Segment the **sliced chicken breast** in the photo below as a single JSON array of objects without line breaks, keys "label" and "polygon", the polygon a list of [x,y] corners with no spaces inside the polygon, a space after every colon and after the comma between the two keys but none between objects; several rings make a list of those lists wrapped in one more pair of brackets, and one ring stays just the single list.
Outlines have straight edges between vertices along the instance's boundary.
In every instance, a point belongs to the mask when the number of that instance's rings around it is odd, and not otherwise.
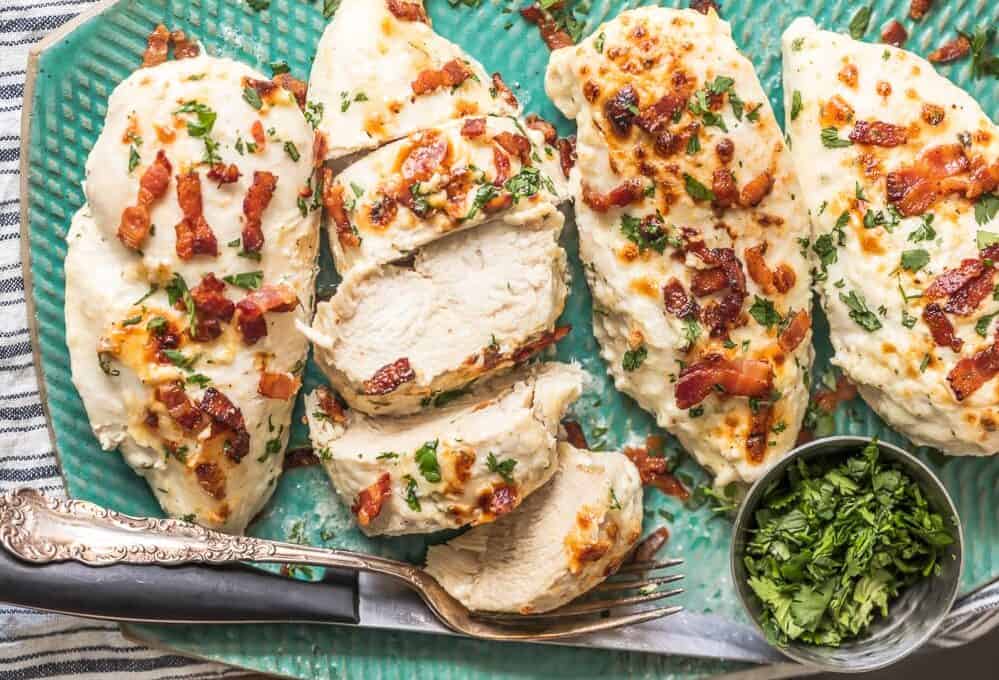
[{"label": "sliced chicken breast", "polygon": [[514,512],[490,524],[474,528],[447,543],[428,548],[426,569],[450,594],[471,610],[527,614],[551,611],[583,595],[614,573],[635,545],[641,533],[643,503],[640,476],[634,464],[620,452],[585,452],[565,443],[559,443],[558,470],[551,480]]},{"label": "sliced chicken breast", "polygon": [[809,234],[805,207],[780,130],[750,62],[738,52],[726,22],[694,11],[647,8],[622,13],[579,44],[552,53],[545,88],[557,106],[577,123],[577,162],[570,178],[585,269],[594,301],[594,331],[617,387],[637,400],[722,484],[754,480],[793,447],[808,400],[807,373],[812,359],[808,263],[799,242]]},{"label": "sliced chicken breast", "polygon": [[[241,532],[270,496],[282,468],[283,454],[307,346],[294,324],[310,320],[318,239],[318,212],[299,212],[296,195],[313,181],[313,133],[292,95],[238,62],[201,56],[139,70],[112,92],[105,126],[89,158],[85,189],[89,203],[74,218],[68,237],[65,315],[73,378],[101,447],[121,450],[126,461],[146,479],[166,513],[230,532]],[[250,153],[244,144],[265,113],[273,139]],[[259,108],[242,97],[246,89],[260,88]],[[282,145],[294,145],[299,158],[291,157]]]},{"label": "sliced chicken breast", "polygon": [[556,331],[555,324],[564,307],[568,290],[566,255],[557,242],[562,223],[561,213],[553,212],[542,223],[515,227],[499,221],[446,237],[420,250],[411,263],[352,269],[331,300],[319,305],[309,336],[315,347],[314,357],[335,388],[351,407],[375,415],[415,413],[423,407],[440,407],[465,392],[471,383],[517,366],[557,340],[567,329]]},{"label": "sliced chicken breast", "polygon": [[461,120],[418,132],[382,148],[353,164],[334,178],[328,169],[323,198],[330,220],[330,243],[338,271],[343,275],[356,266],[383,264],[410,256],[414,251],[449,233],[474,227],[492,219],[516,225],[542,220],[557,210],[558,203],[568,195],[553,137],[554,129],[531,129],[513,117],[490,116]]},{"label": "sliced chicken breast", "polygon": [[309,100],[322,105],[323,116],[319,128],[330,141],[327,158],[333,159],[378,146],[416,131],[437,126],[449,120],[491,113],[515,116],[520,110],[516,99],[498,76],[490,77],[483,68],[457,45],[436,34],[431,27],[422,0],[342,0],[318,45],[309,82]]},{"label": "sliced chicken breast", "polygon": [[330,391],[322,387],[305,398],[313,446],[344,502],[350,505],[362,531],[369,535],[426,533],[442,529],[487,523],[515,509],[528,496],[549,479],[556,469],[556,435],[561,417],[581,392],[584,373],[579,369],[563,363],[537,364],[484,385],[441,408],[402,418],[373,418],[354,411],[344,411]]},{"label": "sliced chicken breast", "polygon": [[934,446],[954,455],[991,455],[999,451],[999,342],[993,321],[999,309],[994,290],[999,234],[995,205],[999,173],[999,130],[973,98],[937,73],[928,61],[895,47],[858,42],[838,33],[819,30],[811,19],[797,19],[783,36],[784,82],[791,148],[815,230],[810,248],[819,260],[817,281],[835,352],[833,360],[858,387],[861,395],[881,417],[918,444]]}]

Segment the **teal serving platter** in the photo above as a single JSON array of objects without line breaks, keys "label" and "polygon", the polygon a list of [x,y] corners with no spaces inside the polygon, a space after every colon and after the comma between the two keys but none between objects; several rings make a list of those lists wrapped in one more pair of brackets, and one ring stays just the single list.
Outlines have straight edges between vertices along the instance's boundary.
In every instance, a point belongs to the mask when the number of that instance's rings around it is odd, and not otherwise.
[{"label": "teal serving platter", "polygon": [[[52,437],[69,495],[133,515],[162,515],[146,484],[129,469],[117,452],[102,452],[91,432],[81,400],[72,385],[63,314],[65,237],[73,213],[83,204],[84,162],[101,128],[111,90],[139,65],[147,35],[158,22],[198,38],[209,53],[239,59],[267,73],[268,61],[287,60],[293,74],[305,80],[324,26],[323,5],[335,6],[335,0],[274,0],[259,13],[240,0],[122,0],[98,4],[42,42],[30,55],[22,135],[22,242],[40,390],[47,407]],[[127,633],[153,645],[262,672],[302,678],[416,678],[572,677],[695,678],[744,667],[719,658],[627,653],[565,647],[503,644],[436,636],[334,626],[274,625],[230,626],[142,626],[130,626]],[[850,2],[843,0],[722,0],[718,3],[739,47],[750,57],[782,121],[780,34],[796,16],[812,15],[823,28],[844,31],[860,6],[873,8],[865,39],[877,42],[881,27],[893,18],[901,21],[911,35],[905,47],[924,55],[960,30],[999,23],[999,5],[993,0],[939,1],[920,23],[907,18],[909,0]],[[549,54],[537,30],[515,13],[528,0],[425,0],[436,31],[464,47],[490,71],[501,71],[526,108],[556,123],[563,134],[573,131],[544,95],[543,78]],[[256,536],[361,550],[413,561],[421,560],[428,541],[423,537],[367,539],[352,526],[350,515],[317,466],[286,470],[273,498],[247,532]],[[646,492],[645,531],[669,526],[668,554],[686,558],[684,606],[691,612],[715,614],[736,622],[746,622],[728,574],[730,521],[707,504],[683,503],[651,489]],[[614,389],[591,332],[590,298],[578,259],[574,229],[570,218],[563,239],[572,263],[573,289],[562,320],[574,329],[557,350],[557,358],[578,360],[594,379],[570,416],[581,423],[593,448],[616,448],[659,433],[651,417]],[[931,450],[918,453],[941,476],[959,508],[967,544],[961,593],[967,593],[999,576],[999,462],[991,459],[945,459]],[[841,405],[835,416],[836,433],[874,435],[903,446],[907,445],[858,399]],[[973,94],[994,120],[999,105],[995,78],[973,78],[969,59],[941,68],[942,73]],[[585,0],[577,1],[587,34],[624,9],[645,5],[686,6],[687,1]],[[669,438],[668,455],[681,459],[680,476],[694,489],[708,478]],[[825,374],[830,351],[824,317],[815,309],[818,358],[812,375]],[[337,284],[328,250],[321,255],[320,295]],[[299,403],[290,448],[309,445]],[[305,390],[323,382],[319,370],[309,365]]]}]

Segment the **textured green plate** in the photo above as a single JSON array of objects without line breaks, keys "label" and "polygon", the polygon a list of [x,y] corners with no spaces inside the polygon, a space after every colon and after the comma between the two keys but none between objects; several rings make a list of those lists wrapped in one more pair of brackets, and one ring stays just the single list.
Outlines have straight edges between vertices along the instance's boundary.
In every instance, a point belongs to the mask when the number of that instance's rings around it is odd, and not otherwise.
[{"label": "textured green plate", "polygon": [[[270,9],[258,14],[236,0],[123,0],[47,42],[37,60],[38,73],[26,97],[32,108],[24,160],[28,234],[23,240],[31,262],[32,295],[37,321],[37,340],[54,437],[70,495],[136,515],[161,514],[151,494],[116,453],[102,452],[92,435],[81,402],[71,382],[63,319],[65,234],[72,214],[83,203],[82,182],[85,159],[99,132],[109,94],[139,63],[146,35],[158,21],[182,29],[202,40],[210,53],[230,56],[262,69],[270,59],[287,59],[294,75],[305,77],[324,24],[320,0],[272,0]],[[302,677],[432,677],[561,676],[697,677],[734,668],[725,662],[562,648],[518,646],[518,655],[508,646],[473,641],[317,626],[181,627],[145,626],[134,629],[145,639],[189,653],[264,671]],[[464,46],[490,70],[500,70],[528,109],[557,122],[564,133],[572,129],[545,98],[542,79],[549,55],[536,30],[511,12],[528,0],[482,0],[478,8],[452,7],[448,0],[426,0],[437,31]],[[350,527],[349,515],[318,468],[300,468],[286,472],[271,503],[249,530],[253,535],[275,538],[298,537],[315,544],[349,547],[418,561],[426,545],[421,537],[371,541]],[[646,530],[668,523],[671,533],[669,552],[687,558],[685,607],[696,612],[711,612],[743,621],[729,578],[728,560],[729,524],[705,508],[693,511],[653,490],[647,494]],[[573,263],[574,286],[564,318],[575,330],[559,347],[559,358],[579,360],[598,380],[575,408],[592,444],[615,447],[655,431],[651,418],[612,388],[591,333],[590,300],[579,266],[571,224],[564,239]],[[779,34],[796,15],[812,14],[823,27],[845,29],[859,4],[830,0],[721,0],[722,15],[732,23],[735,40],[752,59],[781,119]],[[963,593],[999,575],[999,527],[994,510],[999,500],[999,466],[991,459],[939,461],[927,455],[950,489],[961,512],[967,541]],[[901,19],[911,34],[908,47],[924,54],[956,30],[998,21],[999,7],[994,0],[954,0],[940,4],[918,25],[907,19],[908,0],[876,1],[867,37],[875,41],[881,26],[891,18]],[[872,434],[904,443],[859,401],[842,406],[837,416],[838,432]],[[999,104],[994,80],[972,80],[967,60],[944,70],[993,113]],[[586,32],[624,8],[658,3],[615,0],[592,0]],[[823,319],[819,315],[819,362],[814,374],[821,375],[829,353]],[[329,253],[323,253],[321,288],[334,284]],[[705,476],[688,460],[680,468],[698,484]],[[307,431],[299,424],[291,444],[307,443]],[[310,366],[306,388],[318,383],[319,373]]]}]

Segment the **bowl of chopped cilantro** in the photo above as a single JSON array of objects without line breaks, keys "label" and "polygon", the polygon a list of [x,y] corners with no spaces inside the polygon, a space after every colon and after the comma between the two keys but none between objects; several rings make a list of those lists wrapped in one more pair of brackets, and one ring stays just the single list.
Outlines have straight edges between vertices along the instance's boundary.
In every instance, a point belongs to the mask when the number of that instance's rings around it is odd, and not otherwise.
[{"label": "bowl of chopped cilantro", "polygon": [[748,613],[770,642],[788,656],[803,663],[838,672],[864,672],[888,666],[915,650],[930,637],[952,606],[957,594],[963,562],[963,539],[958,514],[943,484],[917,457],[893,445],[865,437],[834,436],[804,444],[782,460],[750,489],[735,521],[732,549],[733,580]]}]

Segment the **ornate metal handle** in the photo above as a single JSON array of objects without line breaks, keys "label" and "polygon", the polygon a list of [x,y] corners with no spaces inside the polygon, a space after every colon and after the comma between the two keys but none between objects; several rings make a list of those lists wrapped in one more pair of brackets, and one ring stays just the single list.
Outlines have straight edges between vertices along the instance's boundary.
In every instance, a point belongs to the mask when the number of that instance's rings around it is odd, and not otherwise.
[{"label": "ornate metal handle", "polygon": [[21,489],[13,493],[0,496],[0,544],[21,559],[37,563],[47,563],[71,560],[94,566],[104,566],[118,563],[172,565],[195,562],[217,564],[246,561],[307,564],[382,573],[411,583],[415,581],[417,569],[411,565],[375,556],[340,550],[331,550],[242,536],[232,536],[180,520],[132,517],[82,501],[49,498],[32,489]]}]

